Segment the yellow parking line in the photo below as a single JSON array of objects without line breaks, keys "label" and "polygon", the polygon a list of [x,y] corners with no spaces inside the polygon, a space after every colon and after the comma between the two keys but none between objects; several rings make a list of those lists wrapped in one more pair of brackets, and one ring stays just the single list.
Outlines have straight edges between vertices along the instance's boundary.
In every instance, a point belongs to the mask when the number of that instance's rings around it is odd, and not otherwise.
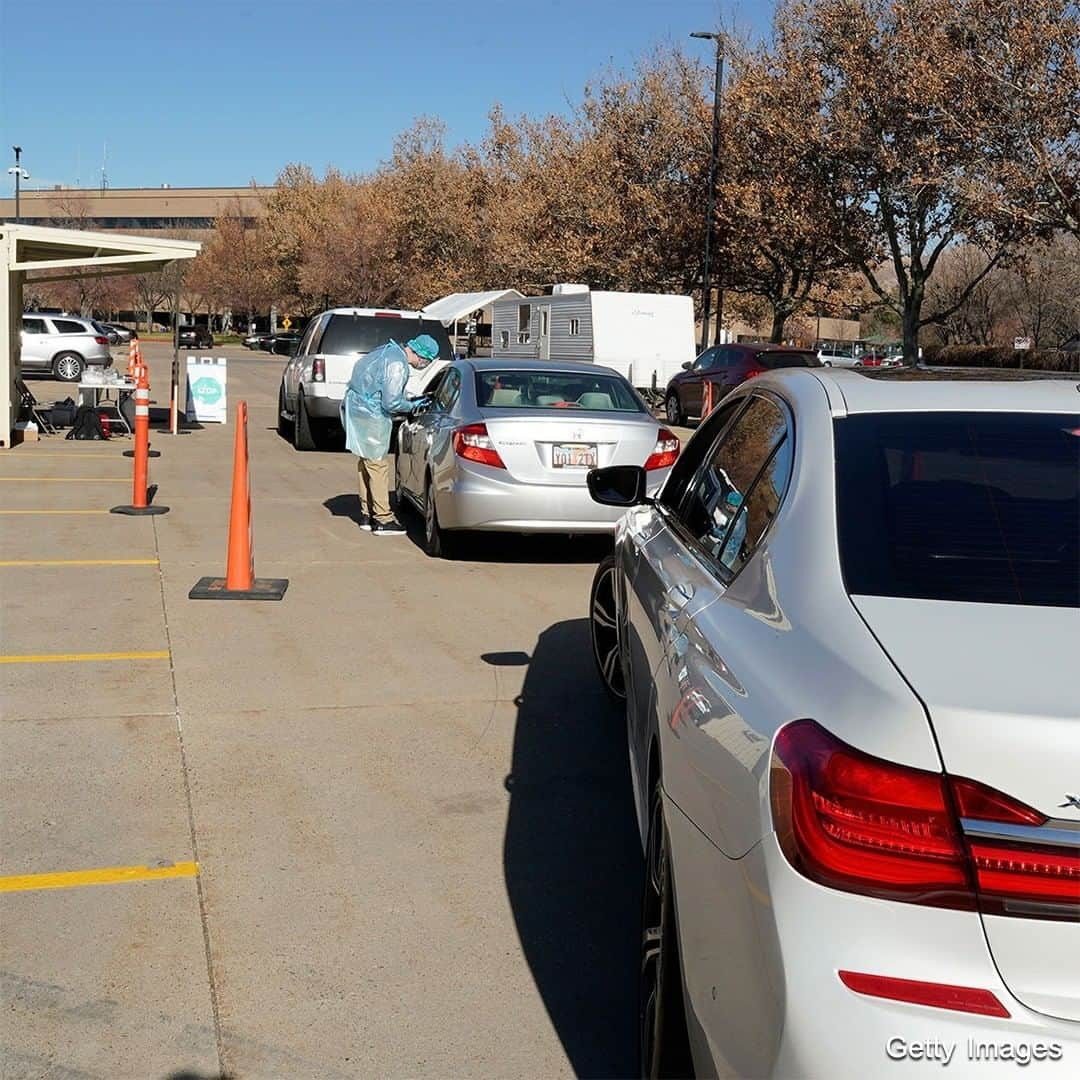
[{"label": "yellow parking line", "polygon": [[128,566],[159,565],[159,559],[145,558],[147,559],[111,559],[89,560],[0,560],[0,567],[53,567],[76,566]]},{"label": "yellow parking line", "polygon": [[112,652],[73,654],[50,654],[0,655],[0,664],[37,663],[89,662],[135,660],[162,660],[169,659],[170,655],[166,649],[159,651],[129,652]]},{"label": "yellow parking line", "polygon": [[0,509],[0,515],[82,515],[105,514],[110,511],[102,509]]},{"label": "yellow parking line", "polygon": [[50,483],[54,482],[59,483],[65,482],[76,483],[99,482],[121,482],[130,483],[130,477],[112,477],[108,478],[100,477],[58,477],[0,476],[0,482]]},{"label": "yellow parking line", "polygon": [[198,864],[192,860],[163,866],[132,866],[0,877],[0,893],[7,892],[65,888],[189,877],[198,875]]}]

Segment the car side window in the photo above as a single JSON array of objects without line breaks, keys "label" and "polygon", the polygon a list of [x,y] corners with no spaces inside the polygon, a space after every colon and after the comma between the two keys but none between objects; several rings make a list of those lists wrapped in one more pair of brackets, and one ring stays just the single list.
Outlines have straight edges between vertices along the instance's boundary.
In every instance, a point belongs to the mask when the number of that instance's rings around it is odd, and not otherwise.
[{"label": "car side window", "polygon": [[717,349],[715,347],[705,350],[695,361],[691,370],[695,372],[701,372],[709,370],[714,362]]},{"label": "car side window", "polygon": [[44,319],[24,318],[22,321],[22,330],[27,333],[32,334],[47,334],[48,330]]},{"label": "car side window", "polygon": [[747,397],[741,397],[733,401],[722,404],[701,424],[679,456],[659,497],[659,504],[676,512],[682,502],[687,486],[691,482],[701,463],[709,453],[716,438],[747,403]]},{"label": "car side window", "polygon": [[447,368],[435,395],[435,406],[441,412],[449,412],[456,402],[461,387],[461,373],[455,368]]},{"label": "car side window", "polygon": [[[684,531],[711,557],[733,574],[746,562],[778,508],[780,499],[790,468],[790,454],[776,455],[788,436],[787,420],[780,407],[768,398],[753,395],[748,406],[734,421],[717,442],[689,485],[677,516]],[[765,488],[755,499],[755,490],[760,476],[765,479]],[[777,468],[772,473],[769,467],[775,460]],[[775,502],[769,495],[770,487],[775,496]]]},{"label": "car side window", "polygon": [[298,356],[302,356],[317,351],[313,346],[313,342],[316,337],[323,319],[313,319],[306,329],[296,354]]},{"label": "car side window", "polygon": [[58,333],[67,334],[85,334],[90,333],[83,324],[70,320],[53,319],[53,325]]}]

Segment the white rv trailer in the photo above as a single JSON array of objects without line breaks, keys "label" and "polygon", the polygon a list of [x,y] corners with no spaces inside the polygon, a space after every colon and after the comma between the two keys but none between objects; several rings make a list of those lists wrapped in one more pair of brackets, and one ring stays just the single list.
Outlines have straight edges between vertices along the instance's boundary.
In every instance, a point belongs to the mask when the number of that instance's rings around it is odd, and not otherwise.
[{"label": "white rv trailer", "polygon": [[695,356],[693,299],[679,295],[593,291],[583,285],[555,285],[551,295],[499,299],[492,306],[492,357],[589,361],[615,369],[638,388],[664,388],[670,378]]}]

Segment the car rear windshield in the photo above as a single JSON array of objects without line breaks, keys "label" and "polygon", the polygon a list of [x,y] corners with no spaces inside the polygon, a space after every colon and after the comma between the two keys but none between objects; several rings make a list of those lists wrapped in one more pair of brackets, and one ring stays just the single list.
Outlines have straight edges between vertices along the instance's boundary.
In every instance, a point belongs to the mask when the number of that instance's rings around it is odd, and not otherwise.
[{"label": "car rear windshield", "polygon": [[764,350],[756,353],[755,360],[760,366],[768,370],[788,368],[798,368],[819,367],[824,366],[814,352],[808,351],[784,350]]},{"label": "car rear windshield", "polygon": [[847,591],[853,594],[1037,606],[1080,607],[1080,414],[907,413],[853,416],[835,421],[839,544]]},{"label": "car rear windshield", "polygon": [[427,334],[433,337],[439,346],[439,359],[452,361],[454,357],[445,328],[440,322],[396,317],[338,314],[331,317],[318,346],[318,352],[329,355],[349,355],[366,353],[386,343],[392,339],[403,345],[412,338],[420,334]]},{"label": "car rear windshield", "polygon": [[476,382],[477,402],[481,408],[514,408],[633,412],[645,412],[641,402],[628,383],[617,375],[512,370],[485,370],[477,373]]}]

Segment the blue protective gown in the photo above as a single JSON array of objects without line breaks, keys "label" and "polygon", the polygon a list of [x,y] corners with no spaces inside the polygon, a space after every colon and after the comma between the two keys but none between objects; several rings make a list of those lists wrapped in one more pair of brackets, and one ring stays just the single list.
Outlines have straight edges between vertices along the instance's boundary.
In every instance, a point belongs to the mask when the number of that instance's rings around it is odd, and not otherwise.
[{"label": "blue protective gown", "polygon": [[391,340],[356,361],[340,408],[342,424],[346,434],[347,449],[358,456],[368,459],[378,459],[388,455],[393,415],[411,412],[412,404],[404,392],[410,370],[403,347]]}]

